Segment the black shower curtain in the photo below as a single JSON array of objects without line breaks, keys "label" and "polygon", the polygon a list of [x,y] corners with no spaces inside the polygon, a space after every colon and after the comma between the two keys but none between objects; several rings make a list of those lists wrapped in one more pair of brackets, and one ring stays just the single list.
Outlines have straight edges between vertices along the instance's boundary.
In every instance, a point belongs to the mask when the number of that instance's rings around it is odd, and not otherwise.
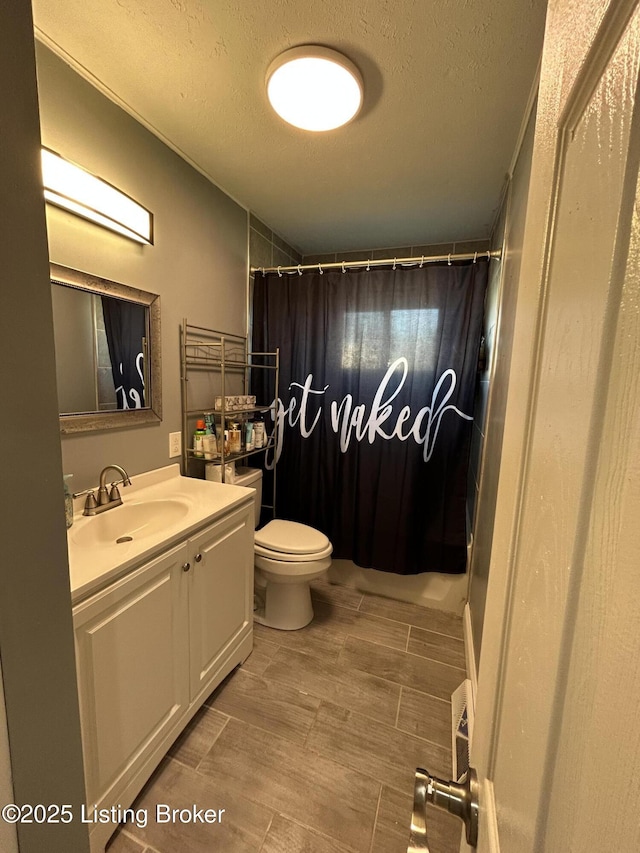
[{"label": "black shower curtain", "polygon": [[145,306],[119,299],[102,296],[102,302],[107,342],[110,357],[118,409],[145,408],[144,379],[144,352],[143,341],[146,337],[146,311]]},{"label": "black shower curtain", "polygon": [[[359,566],[404,574],[432,571],[459,573],[466,569],[466,482],[472,425],[475,384],[488,262],[482,261],[404,268],[351,269],[287,275],[255,273],[252,349],[262,352],[280,348],[279,418],[281,423],[277,481],[277,516],[306,523],[325,531],[334,545],[334,557],[351,559]],[[264,383],[267,371],[255,371],[253,386],[258,394],[273,394]]]}]

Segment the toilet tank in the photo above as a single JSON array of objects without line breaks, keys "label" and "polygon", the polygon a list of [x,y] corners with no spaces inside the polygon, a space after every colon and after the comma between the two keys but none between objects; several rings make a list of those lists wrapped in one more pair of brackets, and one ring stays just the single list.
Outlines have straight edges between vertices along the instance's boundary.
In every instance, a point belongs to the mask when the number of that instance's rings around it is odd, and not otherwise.
[{"label": "toilet tank", "polygon": [[256,529],[259,523],[262,503],[262,470],[248,467],[236,467],[236,476],[234,484],[255,490],[254,501],[254,517],[255,521],[254,526]]}]

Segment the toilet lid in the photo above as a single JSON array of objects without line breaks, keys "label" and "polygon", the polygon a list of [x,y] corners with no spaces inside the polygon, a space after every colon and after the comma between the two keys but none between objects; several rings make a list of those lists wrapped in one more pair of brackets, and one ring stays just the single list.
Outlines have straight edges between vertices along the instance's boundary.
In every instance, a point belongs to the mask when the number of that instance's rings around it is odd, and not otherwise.
[{"label": "toilet lid", "polygon": [[303,524],[290,521],[276,519],[271,521],[261,529],[255,532],[255,544],[265,549],[279,553],[300,555],[305,554],[316,554],[325,550],[331,545],[329,540],[322,532]]}]

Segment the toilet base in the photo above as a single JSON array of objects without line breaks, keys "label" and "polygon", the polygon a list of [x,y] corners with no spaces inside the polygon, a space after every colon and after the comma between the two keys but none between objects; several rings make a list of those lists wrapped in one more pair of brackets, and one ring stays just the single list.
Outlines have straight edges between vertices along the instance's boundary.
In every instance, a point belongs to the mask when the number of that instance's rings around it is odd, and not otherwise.
[{"label": "toilet base", "polygon": [[309,583],[304,581],[292,584],[267,583],[266,587],[256,586],[256,597],[260,605],[253,615],[254,621],[260,624],[280,630],[298,630],[309,624],[313,618],[313,611]]}]

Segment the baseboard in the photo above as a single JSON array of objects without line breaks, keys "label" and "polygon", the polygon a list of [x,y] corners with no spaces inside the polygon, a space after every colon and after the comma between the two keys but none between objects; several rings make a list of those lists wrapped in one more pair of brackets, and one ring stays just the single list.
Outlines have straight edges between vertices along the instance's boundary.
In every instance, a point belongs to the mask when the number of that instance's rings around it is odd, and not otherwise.
[{"label": "baseboard", "polygon": [[475,717],[475,708],[477,689],[477,668],[473,638],[470,608],[468,601],[464,606],[463,619],[464,642],[467,673],[468,677],[471,682],[471,695],[470,700],[473,714]]}]

